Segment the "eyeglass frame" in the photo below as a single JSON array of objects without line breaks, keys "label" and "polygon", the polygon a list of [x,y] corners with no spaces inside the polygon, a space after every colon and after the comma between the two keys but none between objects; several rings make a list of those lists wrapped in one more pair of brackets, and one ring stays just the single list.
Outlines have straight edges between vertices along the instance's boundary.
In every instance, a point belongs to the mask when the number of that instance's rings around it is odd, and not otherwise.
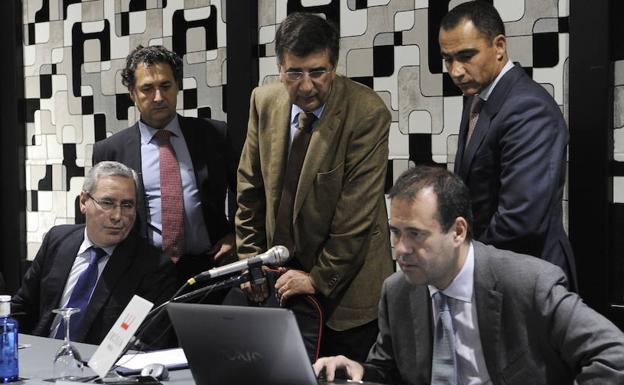
[{"label": "eyeglass frame", "polygon": [[137,203],[132,201],[110,202],[99,199],[99,200],[92,196],[91,193],[85,191],[86,196],[95,202],[99,208],[106,212],[109,212],[118,207],[120,208],[121,212],[129,212],[136,209]]},{"label": "eyeglass frame", "polygon": [[[330,72],[334,71],[334,67],[329,69],[316,69],[309,71],[296,71],[290,70],[282,71],[288,81],[295,82],[303,80],[306,74],[311,80],[318,80]],[[294,74],[297,78],[292,78]]]}]

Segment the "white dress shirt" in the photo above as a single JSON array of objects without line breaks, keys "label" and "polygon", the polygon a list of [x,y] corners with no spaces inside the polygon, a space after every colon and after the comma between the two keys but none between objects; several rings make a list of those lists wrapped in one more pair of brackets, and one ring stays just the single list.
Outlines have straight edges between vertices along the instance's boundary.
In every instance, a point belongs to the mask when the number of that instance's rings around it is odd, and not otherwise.
[{"label": "white dress shirt", "polygon": [[502,77],[510,70],[514,67],[514,64],[509,59],[495,79],[478,94],[476,95],[484,101],[487,101],[489,97],[493,91],[495,87]]},{"label": "white dress shirt", "polygon": [[[91,258],[91,254],[89,250],[94,245],[88,238],[86,229],[85,227],[84,239],[80,246],[65,285],[62,296],[59,302],[58,308],[66,307],[80,276],[87,268]],[[106,253],[106,255],[101,257],[98,262],[98,281],[116,246],[116,245],[108,247],[101,247]],[[52,323],[49,337],[54,338],[61,319],[61,315],[57,315]]]}]

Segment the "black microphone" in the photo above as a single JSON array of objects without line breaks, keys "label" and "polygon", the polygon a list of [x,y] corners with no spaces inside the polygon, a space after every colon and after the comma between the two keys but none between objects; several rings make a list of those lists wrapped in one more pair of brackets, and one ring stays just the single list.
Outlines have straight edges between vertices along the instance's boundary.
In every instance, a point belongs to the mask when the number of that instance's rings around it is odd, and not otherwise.
[{"label": "black microphone", "polygon": [[248,269],[250,266],[259,264],[266,265],[281,265],[289,259],[289,252],[286,247],[277,245],[273,247],[266,252],[250,258],[242,260],[219,267],[217,267],[201,273],[188,280],[188,284],[192,285],[198,282],[230,274],[236,272]]}]

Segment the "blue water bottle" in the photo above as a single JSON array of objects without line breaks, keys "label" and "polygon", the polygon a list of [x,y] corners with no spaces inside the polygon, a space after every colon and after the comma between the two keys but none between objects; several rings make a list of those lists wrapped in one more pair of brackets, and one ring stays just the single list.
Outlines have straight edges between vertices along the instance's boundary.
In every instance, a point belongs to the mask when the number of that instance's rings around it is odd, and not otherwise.
[{"label": "blue water bottle", "polygon": [[18,373],[19,369],[18,360],[18,324],[16,320],[10,317],[10,303],[11,297],[7,295],[0,295],[0,319],[1,341],[0,364],[0,382],[5,383],[18,380]]}]

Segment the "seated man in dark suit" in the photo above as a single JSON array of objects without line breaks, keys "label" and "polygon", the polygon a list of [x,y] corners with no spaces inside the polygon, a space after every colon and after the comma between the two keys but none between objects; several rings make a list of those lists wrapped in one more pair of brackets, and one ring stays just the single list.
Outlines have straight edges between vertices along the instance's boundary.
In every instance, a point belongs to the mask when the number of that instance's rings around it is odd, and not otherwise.
[{"label": "seated man in dark suit", "polygon": [[21,287],[12,300],[12,313],[23,313],[19,318],[21,332],[42,336],[62,338],[65,333],[61,318],[51,311],[56,308],[69,307],[81,308],[80,312],[72,316],[70,324],[70,337],[72,341],[99,344],[133,296],[138,295],[156,304],[166,301],[173,295],[176,285],[173,264],[136,234],[135,230],[137,177],[133,170],[117,162],[101,162],[89,170],[86,176],[80,196],[80,209],[86,218],[86,225],[61,225],[53,227],[46,235],[32,265],[26,273]]},{"label": "seated man in dark suit", "polygon": [[391,204],[390,229],[400,271],[385,280],[379,308],[379,335],[364,365],[340,356],[321,358],[313,365],[317,374],[325,369],[328,380],[333,380],[336,367],[344,368],[352,379],[416,385],[443,384],[547,384],[570,385],[576,380],[576,384],[624,384],[624,336],[616,326],[583,303],[580,297],[566,288],[566,277],[560,268],[540,259],[494,248],[472,240],[471,227],[472,217],[468,190],[459,178],[441,167],[416,167],[402,174],[390,192]]}]

